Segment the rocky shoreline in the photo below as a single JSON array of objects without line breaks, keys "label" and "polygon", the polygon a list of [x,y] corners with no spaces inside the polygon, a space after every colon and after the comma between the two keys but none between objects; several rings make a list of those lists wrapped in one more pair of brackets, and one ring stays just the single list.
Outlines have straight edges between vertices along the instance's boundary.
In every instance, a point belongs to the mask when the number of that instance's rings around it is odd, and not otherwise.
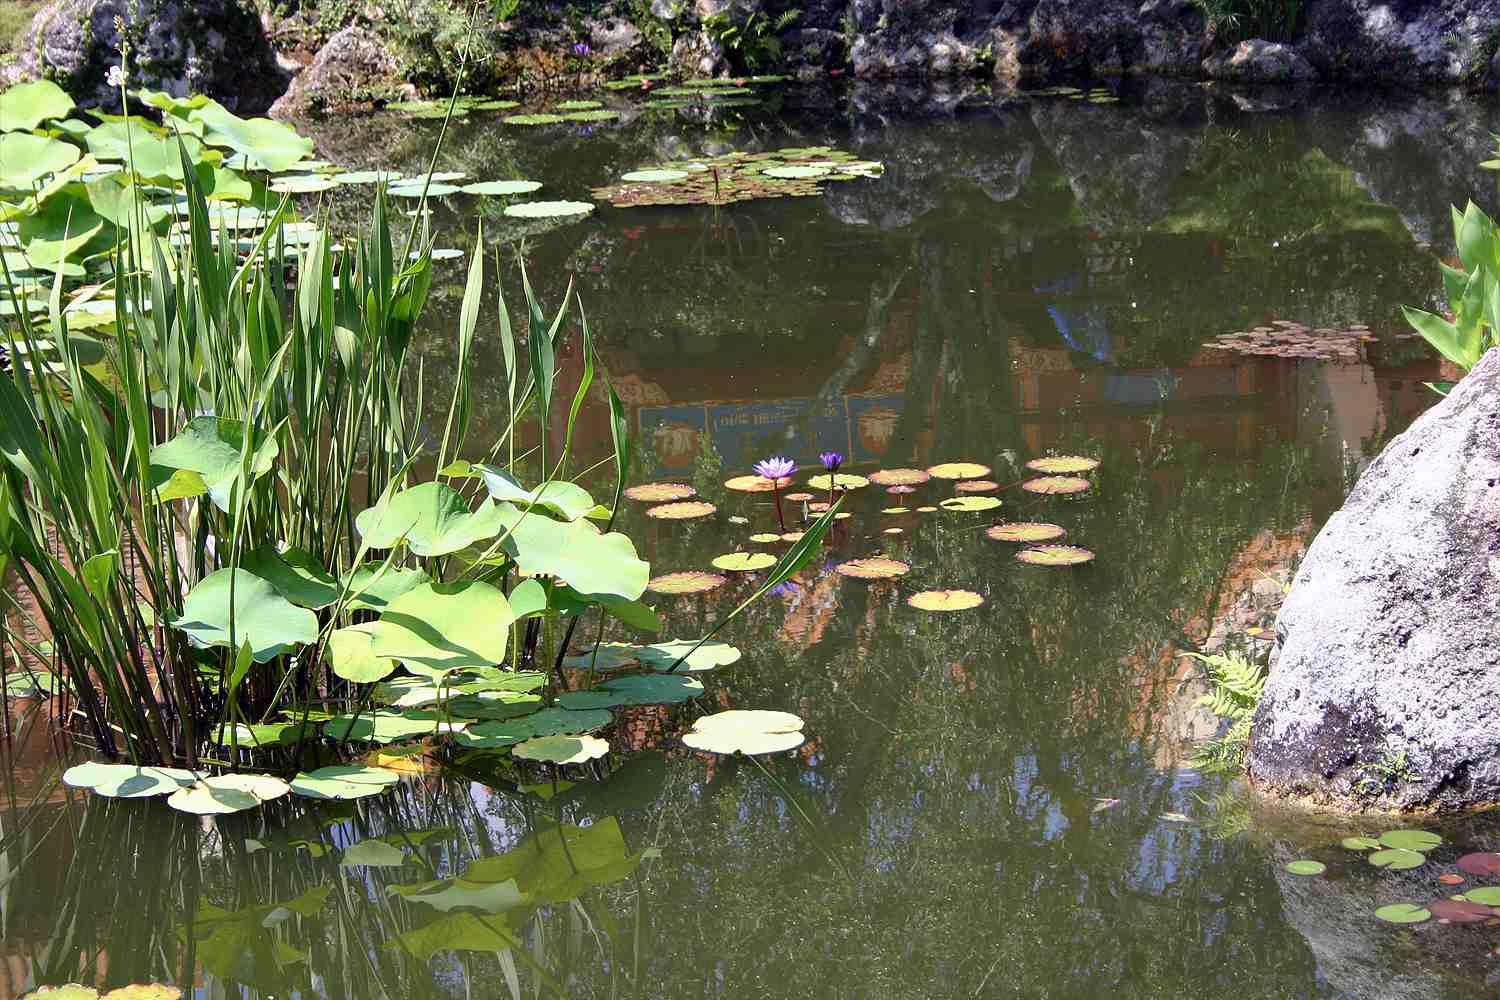
[{"label": "rocky shoreline", "polygon": [[[795,6],[785,0],[598,0],[592,3],[529,3],[509,21],[477,21],[472,34],[482,43],[468,79],[475,89],[512,92],[585,86],[600,79],[664,65],[691,77],[775,72],[806,80],[845,75],[861,79],[981,78],[1011,84],[1065,77],[1153,76],[1260,84],[1373,82],[1493,91],[1500,87],[1500,0],[1442,0],[1423,4],[1352,0],[1307,0],[1297,28],[1284,40],[1222,38],[1192,0],[808,0]],[[444,75],[456,62],[453,47],[466,28],[440,0],[402,7],[405,27],[393,9],[368,4],[344,23],[328,23],[325,7],[294,4],[256,15],[242,0],[55,0],[37,15],[0,83],[47,75],[90,102],[112,100],[104,81],[122,40],[131,43],[133,75],[141,86],[178,93],[204,92],[238,111],[296,117],[440,90]]]}]

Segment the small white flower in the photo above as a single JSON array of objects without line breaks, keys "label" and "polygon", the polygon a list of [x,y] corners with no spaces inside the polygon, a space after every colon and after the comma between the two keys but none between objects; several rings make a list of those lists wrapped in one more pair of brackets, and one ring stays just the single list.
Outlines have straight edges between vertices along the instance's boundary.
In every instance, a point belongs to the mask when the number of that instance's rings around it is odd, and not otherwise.
[{"label": "small white flower", "polygon": [[115,65],[110,67],[107,76],[107,84],[112,88],[118,88],[124,86],[126,81],[125,74],[121,66]]}]

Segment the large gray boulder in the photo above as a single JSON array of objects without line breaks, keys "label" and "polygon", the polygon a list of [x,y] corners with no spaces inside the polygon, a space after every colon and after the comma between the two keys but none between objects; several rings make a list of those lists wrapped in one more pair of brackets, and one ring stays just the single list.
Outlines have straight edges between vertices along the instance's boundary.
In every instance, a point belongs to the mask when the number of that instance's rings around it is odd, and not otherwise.
[{"label": "large gray boulder", "polygon": [[1316,70],[1291,46],[1259,39],[1250,39],[1232,49],[1221,52],[1204,60],[1202,66],[1205,74],[1214,79],[1248,83],[1284,83],[1310,80],[1316,77]]},{"label": "large gray boulder", "polygon": [[357,26],[348,26],[331,37],[308,66],[295,78],[285,94],[272,105],[270,113],[274,118],[293,119],[316,113],[397,97],[415,96],[415,89],[401,80],[398,60],[379,37],[367,29]]},{"label": "large gray boulder", "polygon": [[1500,0],[1441,0],[1395,3],[1386,0],[1311,0],[1307,5],[1298,47],[1322,77],[1336,77],[1451,83],[1483,81],[1500,33]]},{"label": "large gray boulder", "polygon": [[1257,788],[1282,797],[1350,809],[1453,811],[1500,803],[1500,350],[1491,350],[1449,395],[1385,448],[1311,545],[1277,621],[1280,657],[1254,719],[1248,774]]}]

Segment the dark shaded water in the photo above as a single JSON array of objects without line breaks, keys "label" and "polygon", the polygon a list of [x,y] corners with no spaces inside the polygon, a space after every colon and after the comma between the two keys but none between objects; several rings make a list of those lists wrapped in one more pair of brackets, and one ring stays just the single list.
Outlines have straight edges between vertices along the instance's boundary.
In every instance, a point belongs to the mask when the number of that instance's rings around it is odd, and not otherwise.
[{"label": "dark shaded water", "polygon": [[[63,801],[36,727],[24,732],[9,811],[0,812],[0,998],[66,980],[191,982],[202,997],[648,996],[653,997],[1473,997],[1500,990],[1500,926],[1394,928],[1373,919],[1376,905],[1434,898],[1457,853],[1500,848],[1500,828],[1484,818],[1456,823],[1424,869],[1379,873],[1337,843],[1355,828],[1296,821],[1257,806],[1232,783],[1185,768],[1189,740],[1212,732],[1194,673],[1176,653],[1272,621],[1279,582],[1374,452],[1427,406],[1439,366],[1401,333],[1400,304],[1433,304],[1450,203],[1472,195],[1492,209],[1495,182],[1477,167],[1500,123],[1495,107],[1440,97],[1320,101],[1280,112],[1248,98],[1156,84],[1116,105],[872,95],[788,97],[782,110],[704,123],[665,115],[613,127],[524,133],[476,120],[458,128],[444,167],[545,181],[550,197],[578,197],[628,169],[691,153],[827,143],[888,164],[884,178],[835,186],[827,197],[709,209],[611,209],[534,239],[526,251],[533,282],[554,302],[572,278],[644,445],[637,477],[688,480],[722,508],[716,521],[661,525],[634,508],[622,522],[658,573],[701,567],[772,523],[771,510],[718,486],[764,455],[846,451],[856,471],[970,459],[1010,483],[1027,459],[1061,450],[1102,458],[1092,491],[1074,500],[1004,492],[1007,519],[1057,520],[1099,560],[1075,571],[1026,568],[979,531],[993,516],[879,513],[893,498],[859,495],[823,560],[724,634],[747,655],[706,680],[708,708],[786,709],[806,718],[810,742],[763,765],[694,756],[675,739],[697,712],[629,709],[609,734],[621,771],[604,784],[527,786],[525,773],[425,771],[390,795],[335,809],[291,803],[205,826],[150,802]],[[1213,337],[1279,322],[1353,333],[1354,355],[1323,362],[1206,348]],[[483,916],[403,902],[387,887],[467,873],[487,883],[514,876],[529,902]],[[427,123],[330,125],[324,152],[358,166],[417,158]],[[429,392],[446,399],[443,367],[465,264],[446,263],[427,349]],[[661,598],[669,636],[696,636],[751,586],[738,583],[706,598]],[[878,551],[914,566],[899,584],[869,584],[832,574],[831,563]],[[962,587],[987,598],[983,609],[937,617],[905,606],[908,593]],[[439,208],[443,239],[467,247],[475,222],[468,202]],[[346,847],[378,837],[400,866],[340,865]],[[585,452],[608,453],[598,400],[584,409]],[[1299,856],[1328,862],[1327,876],[1297,879],[1282,867]],[[478,382],[503,385],[497,346],[488,340]],[[480,421],[500,422],[504,400],[479,390]],[[516,288],[514,248],[506,245],[507,292]],[[933,484],[905,505],[950,495]],[[491,211],[489,238],[508,235]]]}]

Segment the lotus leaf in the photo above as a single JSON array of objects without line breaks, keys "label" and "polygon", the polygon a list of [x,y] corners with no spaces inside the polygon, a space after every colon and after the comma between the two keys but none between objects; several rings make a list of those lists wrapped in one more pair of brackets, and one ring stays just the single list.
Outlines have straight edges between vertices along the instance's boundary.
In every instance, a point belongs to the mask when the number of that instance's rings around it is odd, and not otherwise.
[{"label": "lotus leaf", "polygon": [[571,201],[548,201],[544,202],[526,202],[509,205],[504,210],[505,215],[513,218],[534,219],[547,219],[577,217],[586,215],[593,211],[594,206],[590,203]]},{"label": "lotus leaf", "polygon": [[1069,495],[1084,492],[1090,488],[1090,481],[1080,477],[1066,476],[1044,476],[1028,480],[1021,484],[1021,488],[1028,492],[1046,495]]},{"label": "lotus leaf", "polygon": [[[150,456],[154,476],[160,476],[160,481],[152,484],[158,486],[170,479],[170,472],[185,470],[198,475],[216,506],[227,511],[230,493],[241,478],[241,450],[244,445],[245,427],[242,421],[203,416],[193,418],[184,429],[170,440],[152,448]],[[252,479],[258,479],[270,471],[280,451],[274,437],[266,436],[250,456],[249,468]]]},{"label": "lotus leaf", "polygon": [[654,506],[647,510],[647,516],[654,519],[667,520],[689,520],[709,516],[717,511],[716,506],[710,503],[699,501],[685,501]]},{"label": "lotus leaf", "polygon": [[498,882],[472,882],[462,879],[423,883],[413,886],[392,885],[386,890],[391,894],[401,896],[410,902],[422,904],[444,912],[459,910],[470,910],[491,914],[502,913],[525,905],[529,900],[519,889],[515,879]]},{"label": "lotus leaf", "polygon": [[922,470],[904,469],[882,470],[872,473],[868,480],[878,485],[885,486],[913,486],[928,482],[933,477],[930,473]]},{"label": "lotus leaf", "polygon": [[483,196],[508,196],[531,193],[541,188],[541,182],[526,180],[501,180],[466,184],[461,189],[462,193]]},{"label": "lotus leaf", "polygon": [[336,603],[340,593],[340,584],[305,550],[292,547],[280,552],[274,545],[265,544],[241,556],[239,567],[270,582],[282,596],[301,607],[318,610]]},{"label": "lotus leaf", "polygon": [[944,612],[968,610],[981,606],[984,602],[983,597],[976,593],[961,590],[924,591],[913,595],[906,602],[909,606],[923,610]]},{"label": "lotus leaf", "polygon": [[433,182],[425,185],[420,180],[389,187],[386,192],[388,196],[396,198],[411,199],[444,197],[462,192],[462,188],[453,184],[438,182]]},{"label": "lotus leaf", "polygon": [[514,756],[523,759],[562,765],[583,763],[605,756],[609,750],[609,744],[607,740],[587,735],[575,736],[550,736],[531,739],[515,746],[512,751]]},{"label": "lotus leaf", "polygon": [[1423,830],[1406,829],[1387,832],[1380,837],[1380,843],[1389,848],[1401,849],[1415,851],[1427,851],[1437,847],[1442,843],[1442,839],[1439,835]]},{"label": "lotus leaf", "polygon": [[311,772],[299,772],[290,783],[291,792],[300,796],[317,799],[347,800],[378,794],[400,781],[400,776],[393,771],[381,768],[358,765],[334,765],[317,769]]},{"label": "lotus leaf", "polygon": [[56,675],[47,670],[33,670],[29,672],[18,671],[4,675],[4,689],[8,697],[15,699],[44,697],[55,694],[63,681]]},{"label": "lotus leaf", "polygon": [[90,762],[70,767],[62,776],[63,783],[71,787],[88,788],[100,795],[108,797],[135,798],[169,794],[192,784],[198,777],[194,772],[177,768],[143,767],[133,765]]},{"label": "lotus leaf", "polygon": [[989,475],[992,470],[989,466],[967,462],[950,463],[940,464],[929,468],[927,472],[934,478],[950,480],[981,479]]},{"label": "lotus leaf", "polygon": [[548,610],[549,604],[548,588],[543,586],[541,582],[535,579],[526,579],[517,584],[512,590],[508,597],[517,621],[544,614]]},{"label": "lotus leaf", "polygon": [[1095,470],[1099,465],[1099,460],[1078,456],[1056,456],[1028,461],[1026,465],[1028,469],[1049,475],[1074,475]]},{"label": "lotus leaf", "polygon": [[959,512],[981,512],[995,509],[1001,506],[1001,502],[998,498],[986,496],[968,496],[964,497],[955,497],[942,500],[939,505],[942,509]]},{"label": "lotus leaf", "polygon": [[290,789],[286,782],[272,776],[255,774],[230,774],[204,778],[187,787],[180,788],[167,798],[167,805],[178,811],[201,815],[234,813],[257,807],[262,803],[285,795]]},{"label": "lotus leaf", "polygon": [[985,535],[995,541],[1023,543],[1040,543],[1062,538],[1066,535],[1066,530],[1058,525],[1044,523],[1022,522],[1013,522],[994,526],[986,530]]},{"label": "lotus leaf", "polygon": [[674,595],[702,593],[716,589],[727,582],[727,578],[721,575],[700,571],[681,571],[653,578],[648,582],[647,589],[658,594]]},{"label": "lotus leaf", "polygon": [[652,483],[629,487],[623,491],[623,497],[636,501],[657,504],[684,500],[694,497],[698,491],[690,485],[673,483]]},{"label": "lotus leaf", "polygon": [[1500,907],[1500,886],[1487,886],[1469,890],[1463,894],[1468,901],[1492,907]]},{"label": "lotus leaf", "polygon": [[280,173],[312,155],[314,144],[286,124],[265,118],[241,119],[216,102],[211,100],[189,112],[187,120],[203,124],[203,139],[206,144],[232,149],[245,156],[252,165],[271,173]]},{"label": "lotus leaf", "polygon": [[641,856],[627,853],[617,818],[609,816],[583,828],[569,824],[544,829],[530,836],[512,851],[473,862],[464,874],[464,881],[472,883],[515,880],[534,905],[563,902],[575,898],[586,889],[626,878],[637,866]]},{"label": "lotus leaf", "polygon": [[1367,862],[1376,867],[1397,871],[1407,870],[1419,867],[1426,862],[1426,856],[1420,852],[1404,849],[1387,849],[1374,852],[1367,856]]},{"label": "lotus leaf", "polygon": [[607,681],[592,690],[566,692],[558,697],[558,704],[569,710],[580,711],[637,705],[662,704],[675,704],[701,695],[704,690],[702,683],[681,674],[652,673],[630,675]]},{"label": "lotus leaf", "polygon": [[453,698],[447,703],[447,709],[456,716],[485,720],[505,720],[534,713],[543,707],[541,697],[535,694],[507,691],[484,691]]},{"label": "lotus leaf", "polygon": [[275,179],[267,186],[269,190],[276,193],[297,194],[307,194],[318,193],[336,188],[340,184],[335,178],[319,175],[287,175]]},{"label": "lotus leaf", "polygon": [[534,576],[543,575],[555,577],[588,598],[610,597],[633,601],[642,596],[650,576],[648,564],[638,558],[634,545],[628,537],[618,532],[603,533],[586,521],[560,522],[534,512],[524,513],[509,504],[499,504],[500,516],[509,529],[503,548],[515,560],[521,573]]},{"label": "lotus leaf", "polygon": [[456,912],[424,926],[407,931],[392,939],[391,945],[402,949],[424,964],[440,951],[468,951],[494,953],[522,950],[525,945],[514,937],[503,922],[466,912]]},{"label": "lotus leaf", "polygon": [[700,718],[683,738],[684,744],[694,749],[724,755],[740,753],[750,756],[788,751],[800,746],[805,740],[803,719],[790,713],[758,710],[730,710]]},{"label": "lotus leaf", "polygon": [[205,152],[202,143],[190,134],[165,135],[158,132],[142,119],[132,119],[128,122],[121,120],[107,121],[91,129],[83,138],[89,152],[99,160],[122,162],[142,179],[161,179],[180,182],[184,179],[183,154],[192,165],[204,162]]},{"label": "lotus leaf", "polygon": [[1407,903],[1400,903],[1380,907],[1374,912],[1378,918],[1387,922],[1401,924],[1412,924],[1424,922],[1432,918],[1432,913],[1428,910],[1415,904]]},{"label": "lotus leaf", "polygon": [[1041,545],[1024,549],[1016,553],[1015,559],[1032,565],[1047,566],[1067,566],[1078,565],[1092,561],[1096,557],[1092,551],[1077,546],[1063,545]]},{"label": "lotus leaf", "polygon": [[519,671],[513,672],[491,667],[465,671],[456,682],[450,682],[450,690],[460,694],[470,694],[488,691],[507,691],[525,693],[536,691],[545,686],[547,675],[540,671]]},{"label": "lotus leaf", "polygon": [[508,502],[523,508],[533,507],[553,513],[565,520],[572,521],[585,517],[609,519],[609,509],[596,503],[588,491],[574,483],[565,481],[547,481],[532,490],[526,490],[513,476],[501,469],[486,465],[473,467],[481,473],[489,493],[497,501]]},{"label": "lotus leaf", "polygon": [[0,188],[28,189],[49,175],[62,171],[79,160],[81,152],[72,144],[23,132],[7,132],[0,136]]},{"label": "lotus leaf", "polygon": [[835,566],[835,572],[841,575],[858,579],[877,580],[893,579],[905,575],[910,569],[908,564],[892,559],[878,558],[852,560]]},{"label": "lotus leaf", "polygon": [[592,669],[598,672],[612,672],[637,664],[640,647],[633,644],[617,642],[606,642],[600,644],[596,650],[590,650],[565,657],[562,664],[565,668],[584,670]]},{"label": "lotus leaf", "polygon": [[182,613],[166,623],[188,635],[192,642],[201,647],[223,647],[235,649],[248,642],[255,663],[264,663],[298,646],[316,641],[319,629],[317,619],[312,611],[297,607],[283,597],[270,582],[243,569],[223,569],[209,575],[195,585],[184,601]]},{"label": "lotus leaf", "polygon": [[1311,860],[1297,860],[1286,864],[1286,870],[1292,874],[1302,876],[1314,876],[1323,874],[1326,870],[1326,864]]},{"label": "lotus leaf", "polygon": [[741,651],[735,646],[717,641],[708,641],[699,646],[695,640],[673,640],[644,646],[637,652],[637,657],[642,664],[650,669],[662,671],[671,670],[688,673],[708,672],[722,666],[730,666],[741,659]]},{"label": "lotus leaf", "polygon": [[404,540],[414,554],[427,557],[448,555],[495,536],[505,526],[500,509],[488,498],[475,510],[470,510],[463,496],[445,483],[429,482],[396,493],[362,512],[356,517],[356,528],[371,549],[391,549]]},{"label": "lotus leaf", "polygon": [[554,706],[531,715],[510,720],[485,722],[474,725],[455,737],[455,742],[462,746],[478,748],[496,748],[507,747],[539,736],[562,735],[576,735],[596,730],[611,723],[612,715],[606,710],[575,711]]},{"label": "lotus leaf", "polygon": [[365,839],[345,849],[340,859],[340,866],[389,867],[400,867],[407,863],[406,855],[400,848],[378,839]]},{"label": "lotus leaf", "polygon": [[371,630],[362,625],[354,625],[334,630],[329,636],[328,647],[329,664],[335,675],[353,683],[370,683],[382,680],[396,669],[397,664],[394,659],[377,655],[374,651],[374,636]]},{"label": "lotus leaf", "polygon": [[368,563],[354,569],[343,585],[348,594],[347,609],[351,611],[360,610],[382,611],[396,598],[428,580],[427,574],[416,568],[400,569],[373,563]]},{"label": "lotus leaf", "polygon": [[221,746],[234,746],[245,747],[290,745],[298,742],[303,731],[300,725],[289,723],[273,723],[269,724],[235,724],[215,727],[209,734],[209,741]]},{"label": "lotus leaf", "polygon": [[832,487],[842,491],[851,491],[863,488],[869,485],[871,481],[865,477],[849,474],[839,473],[831,476],[826,474],[815,475],[808,480],[808,485],[812,488],[825,491]]},{"label": "lotus leaf", "polygon": [[45,120],[66,118],[76,106],[72,98],[52,80],[42,79],[13,86],[0,93],[0,132],[28,132],[38,127]]},{"label": "lotus leaf", "polygon": [[502,119],[505,124],[520,126],[535,126],[561,123],[565,120],[561,115],[540,113],[538,114],[524,114],[508,116]]},{"label": "lotus leaf", "polygon": [[712,564],[715,568],[730,572],[751,572],[770,568],[777,563],[776,557],[768,553],[755,553],[739,552],[722,555],[712,560]]}]

